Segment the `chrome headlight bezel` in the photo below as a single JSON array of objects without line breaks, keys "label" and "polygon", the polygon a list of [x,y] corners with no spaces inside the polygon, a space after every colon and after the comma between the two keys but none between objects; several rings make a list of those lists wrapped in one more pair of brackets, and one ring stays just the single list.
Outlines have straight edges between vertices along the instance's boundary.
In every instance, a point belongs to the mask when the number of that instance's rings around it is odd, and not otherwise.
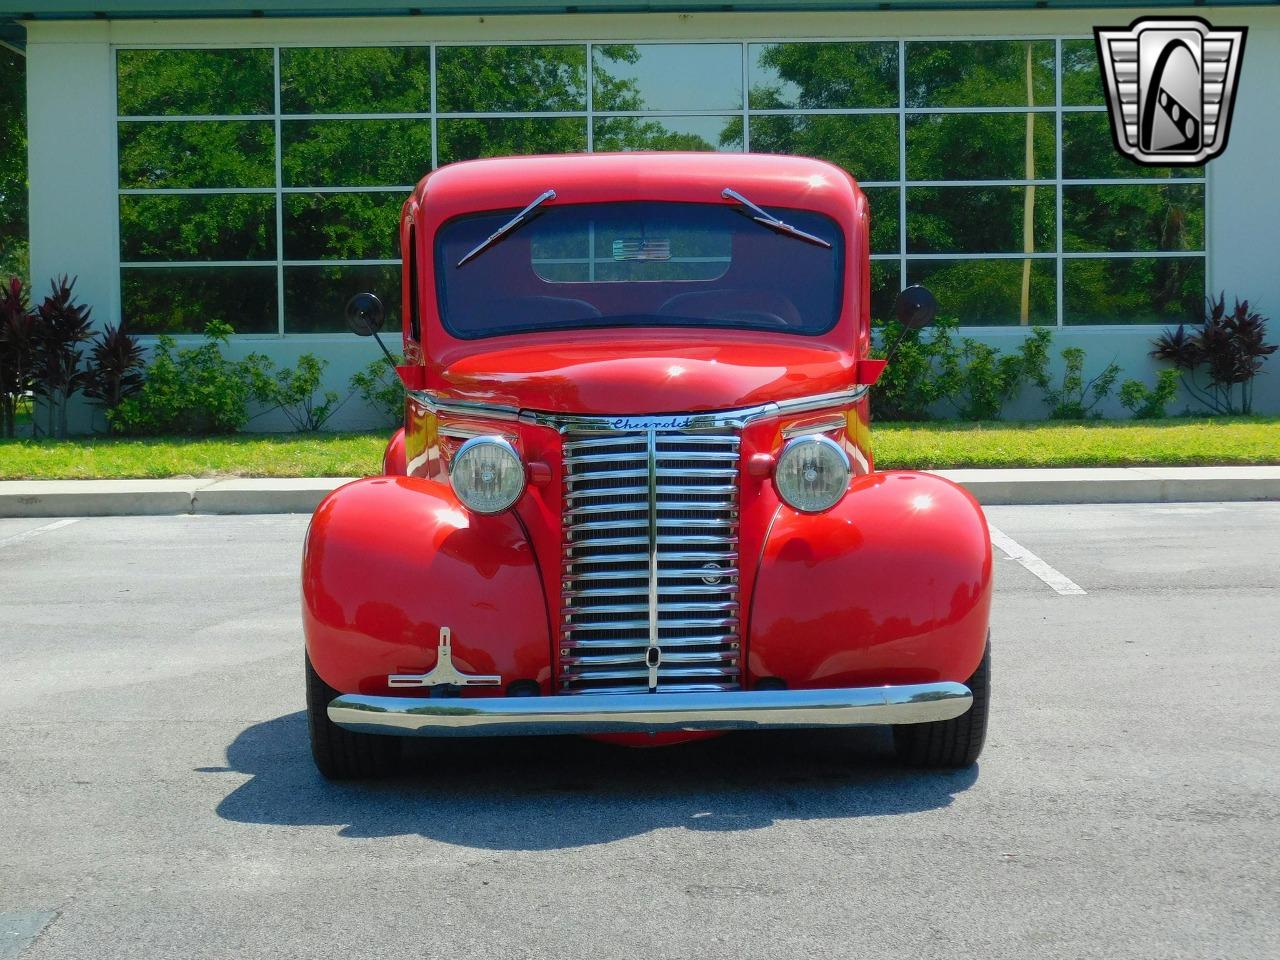
[{"label": "chrome headlight bezel", "polygon": [[[822,434],[813,434],[793,438],[784,445],[775,463],[773,475],[775,489],[784,503],[801,513],[814,514],[826,512],[839,503],[846,493],[853,474],[852,462],[845,450],[834,439]],[[788,477],[787,464],[795,458],[803,455],[808,447],[815,448],[819,455],[842,472],[844,478],[834,485],[822,500],[803,499],[797,490],[788,488],[791,482]]]},{"label": "chrome headlight bezel", "polygon": [[[525,464],[513,445],[505,437],[484,435],[469,438],[457,450],[449,462],[449,482],[456,496],[467,509],[480,515],[492,515],[504,512],[514,506],[523,494],[527,484]],[[514,476],[518,478],[518,483],[507,489],[502,497],[483,502],[477,501],[473,502],[474,490],[467,487],[465,468],[466,458],[482,448],[491,448],[510,459]]]}]

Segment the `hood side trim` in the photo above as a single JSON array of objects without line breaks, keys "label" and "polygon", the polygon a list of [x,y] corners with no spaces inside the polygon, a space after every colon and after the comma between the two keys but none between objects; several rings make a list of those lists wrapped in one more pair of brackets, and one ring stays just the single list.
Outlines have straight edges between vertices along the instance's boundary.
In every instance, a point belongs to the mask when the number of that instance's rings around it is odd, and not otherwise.
[{"label": "hood side trim", "polygon": [[728,410],[657,416],[653,417],[580,415],[525,410],[508,405],[442,398],[434,392],[415,390],[409,392],[414,399],[433,413],[482,416],[494,419],[551,427],[563,433],[569,430],[605,432],[648,430],[662,431],[707,429],[728,427],[741,428],[755,420],[771,416],[802,412],[858,402],[868,393],[871,385],[859,385],[847,390],[772,402]]}]

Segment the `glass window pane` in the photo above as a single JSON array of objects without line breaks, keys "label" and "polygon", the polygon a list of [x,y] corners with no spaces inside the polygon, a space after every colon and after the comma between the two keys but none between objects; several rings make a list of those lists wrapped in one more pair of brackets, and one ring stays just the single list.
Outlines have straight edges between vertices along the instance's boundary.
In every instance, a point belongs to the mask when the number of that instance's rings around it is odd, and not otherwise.
[{"label": "glass window pane", "polygon": [[782,115],[754,116],[750,117],[751,151],[755,153],[781,153],[815,157],[840,165],[860,181],[897,181],[899,176],[898,116],[891,114],[866,115]]},{"label": "glass window pane", "polygon": [[285,267],[285,333],[319,333],[346,332],[344,313],[346,303],[355,294],[366,291],[375,293],[382,301],[386,309],[386,329],[392,331],[400,329],[401,281],[399,265],[321,266]]},{"label": "glass window pane", "polygon": [[1096,45],[1094,39],[1064,40],[1062,46],[1062,92],[1064,106],[1105,105],[1106,101],[1102,86],[1100,66],[1097,57]]},{"label": "glass window pane", "polygon": [[910,42],[906,45],[906,99],[908,107],[1049,106],[1055,103],[1054,76],[1055,45],[1053,41],[992,40],[988,41],[944,41]]},{"label": "glass window pane", "polygon": [[276,256],[275,197],[271,194],[127,195],[120,197],[121,261],[274,260]]},{"label": "glass window pane", "polygon": [[[907,174],[909,179],[919,180],[1055,179],[1055,128],[1053,115],[1046,113],[974,113],[970,114],[916,114],[907,116]],[[1026,153],[1028,122],[1032,127],[1032,157],[1029,165]]]},{"label": "glass window pane", "polygon": [[882,108],[896,107],[898,102],[898,44],[894,42],[854,43],[793,43],[751,44],[749,48],[749,101],[752,109]]},{"label": "glass window pane", "polygon": [[907,194],[907,240],[909,253],[1014,253],[1051,252],[1055,250],[1056,209],[1054,188],[1050,186],[1022,187],[980,187],[910,188]]},{"label": "glass window pane", "polygon": [[1197,184],[1164,185],[1141,184],[1104,186],[1069,186],[1064,188],[1063,209],[1064,251],[1196,251],[1204,249],[1204,186]]},{"label": "glass window pane", "polygon": [[428,47],[328,47],[324,48],[282,48],[280,52],[281,105],[283,113],[414,113],[430,111],[430,52]]},{"label": "glass window pane", "polygon": [[1205,261],[1202,256],[1157,258],[1064,258],[1064,324],[1171,324],[1199,322],[1205,293]]},{"label": "glass window pane", "polygon": [[423,119],[404,120],[364,120],[286,121],[282,122],[282,171],[284,186],[336,186],[413,185],[431,169],[431,122]]},{"label": "glass window pane", "polygon": [[140,116],[173,115],[270,114],[274,109],[273,78],[273,57],[271,49],[231,49],[227,50],[120,50],[117,54],[117,110],[120,115]]},{"label": "glass window pane", "polygon": [[742,47],[738,44],[602,44],[594,47],[593,79],[594,91],[593,108],[597,111],[638,111],[742,109]]},{"label": "glass window pane", "polygon": [[1204,167],[1176,168],[1147,167],[1136,163],[1118,151],[1115,147],[1107,112],[1065,112],[1062,118],[1063,128],[1063,177],[1069,179],[1164,178],[1204,177]]},{"label": "glass window pane", "polygon": [[874,259],[871,263],[870,281],[871,293],[870,314],[873,321],[880,322],[894,317],[894,306],[896,297],[901,288],[900,279],[900,265],[898,260],[878,261]]},{"label": "glass window pane", "polygon": [[121,188],[168,188],[271,187],[275,186],[273,125],[271,121],[201,121],[197,122],[123,122],[119,124],[119,175]]},{"label": "glass window pane", "polygon": [[899,227],[900,219],[899,198],[900,192],[898,188],[865,188],[870,210],[870,236],[872,252],[876,254],[895,253],[899,252]]},{"label": "glass window pane", "polygon": [[550,283],[576,283],[710,281],[721,278],[732,265],[733,234],[708,229],[706,224],[684,222],[676,218],[643,221],[661,233],[664,249],[661,259],[619,256],[624,247],[642,248],[647,240],[636,235],[636,222],[632,215],[609,211],[589,222],[553,232],[544,231],[530,238],[530,256],[534,274]]},{"label": "glass window pane", "polygon": [[924,284],[933,292],[939,303],[939,316],[958,319],[962,325],[983,326],[1049,325],[1056,323],[1056,269],[1054,259],[993,259],[908,261],[908,284]]},{"label": "glass window pane", "polygon": [[[590,232],[600,228],[593,224],[590,228],[577,230],[542,231],[530,238],[530,259],[534,273],[540,278],[552,283],[593,282],[597,279],[597,270],[604,265],[604,257],[591,253]],[[605,255],[612,264],[612,249]]]},{"label": "glass window pane", "polygon": [[287,194],[283,197],[284,256],[286,260],[342,259],[351,260],[399,258],[398,237],[399,216],[405,197],[399,192],[371,193]]},{"label": "glass window pane", "polygon": [[586,151],[586,118],[504,118],[500,119],[451,119],[438,121],[438,161],[440,165],[463,160],[495,156],[549,154]]},{"label": "glass window pane", "polygon": [[594,121],[594,150],[599,151],[665,150],[683,151],[715,151],[730,152],[742,150],[742,116],[713,117],[699,116],[681,117],[620,117],[598,118]]},{"label": "glass window pane", "polygon": [[[446,327],[459,338],[485,337],[535,328],[540,330],[595,327],[728,326],[820,334],[834,323],[841,298],[844,237],[835,221],[811,211],[778,206],[774,211],[798,228],[828,242],[821,246],[782,236],[756,223],[726,203],[633,202],[550,205],[519,232],[519,239],[492,247],[459,270],[452,266],[511,216],[505,210],[451,220],[435,235],[434,251],[440,315]],[[553,291],[511,279],[529,278],[531,254],[542,260],[532,272],[568,286]],[[555,266],[547,260],[579,260]],[[594,251],[594,258],[583,264],[585,252]]]},{"label": "glass window pane", "polygon": [[586,48],[582,45],[548,45],[544,46],[501,46],[441,47],[437,49],[437,103],[440,113],[577,111],[586,109]]},{"label": "glass window pane", "polygon": [[239,333],[277,333],[277,279],[275,266],[253,267],[127,268],[121,270],[121,282],[123,327],[132,334],[201,333],[208,321],[216,319],[228,323]]}]

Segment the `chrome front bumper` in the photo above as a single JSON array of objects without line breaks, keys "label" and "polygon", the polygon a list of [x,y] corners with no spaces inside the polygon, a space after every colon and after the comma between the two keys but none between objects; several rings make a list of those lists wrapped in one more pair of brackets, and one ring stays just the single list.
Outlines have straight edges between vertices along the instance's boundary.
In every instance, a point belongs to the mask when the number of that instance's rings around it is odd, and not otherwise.
[{"label": "chrome front bumper", "polygon": [[908,724],[945,720],[964,714],[973,702],[970,690],[961,683],[944,683],[817,690],[740,691],[697,693],[613,694],[532,697],[435,698],[425,699],[341,694],[328,705],[328,718],[340,727],[359,733],[434,736],[474,736],[718,731],[761,729],[824,728]]}]

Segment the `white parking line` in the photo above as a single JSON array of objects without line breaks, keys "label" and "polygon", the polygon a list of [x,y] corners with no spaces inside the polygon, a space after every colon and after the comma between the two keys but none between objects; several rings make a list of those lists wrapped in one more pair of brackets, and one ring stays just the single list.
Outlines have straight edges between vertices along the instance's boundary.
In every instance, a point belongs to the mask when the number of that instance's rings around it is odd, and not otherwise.
[{"label": "white parking line", "polygon": [[64,518],[0,540],[0,548],[13,545],[27,541],[45,533],[64,527],[77,522],[82,519],[83,518]]},{"label": "white parking line", "polygon": [[988,524],[992,543],[1008,556],[1047,584],[1060,595],[1085,595],[1086,591],[1065,575],[1025,548],[993,525]]}]

